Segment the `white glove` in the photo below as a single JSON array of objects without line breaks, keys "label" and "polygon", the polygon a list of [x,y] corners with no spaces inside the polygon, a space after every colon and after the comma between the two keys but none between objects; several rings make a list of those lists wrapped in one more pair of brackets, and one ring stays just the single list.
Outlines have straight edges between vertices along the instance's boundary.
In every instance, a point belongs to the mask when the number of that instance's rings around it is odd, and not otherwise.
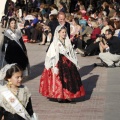
[{"label": "white glove", "polygon": [[108,46],[106,49],[106,51],[107,53],[110,49]]}]

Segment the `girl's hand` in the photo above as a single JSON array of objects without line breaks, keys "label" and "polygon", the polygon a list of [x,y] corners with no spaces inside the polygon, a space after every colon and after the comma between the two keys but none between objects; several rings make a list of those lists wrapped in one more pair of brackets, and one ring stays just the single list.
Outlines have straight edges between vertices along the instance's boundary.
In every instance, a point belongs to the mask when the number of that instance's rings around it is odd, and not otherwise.
[{"label": "girl's hand", "polygon": [[53,67],[55,68],[52,68],[52,70],[54,74],[58,74],[59,73],[59,69],[57,67]]},{"label": "girl's hand", "polygon": [[3,116],[1,120],[4,120],[4,116]]},{"label": "girl's hand", "polygon": [[34,26],[33,22],[32,24],[31,22],[31,26]]}]

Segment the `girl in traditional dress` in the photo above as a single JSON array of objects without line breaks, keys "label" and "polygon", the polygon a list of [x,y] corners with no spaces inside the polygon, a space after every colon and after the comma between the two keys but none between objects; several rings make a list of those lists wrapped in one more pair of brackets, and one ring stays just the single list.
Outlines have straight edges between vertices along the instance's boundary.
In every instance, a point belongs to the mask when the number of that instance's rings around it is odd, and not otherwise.
[{"label": "girl in traditional dress", "polygon": [[22,81],[22,71],[18,64],[6,64],[0,71],[0,80],[4,79],[5,80],[7,81],[7,84],[3,86],[0,86],[0,120],[1,120],[2,117],[4,117],[4,120],[37,120],[37,119],[34,112],[33,114],[33,111],[31,101],[31,95],[27,87],[22,85],[21,83]]},{"label": "girl in traditional dress", "polygon": [[68,101],[72,101],[73,98],[78,98],[85,95],[85,91],[81,81],[81,79],[77,68],[79,68],[77,59],[76,55],[73,50],[73,48],[66,32],[66,28],[63,26],[60,25],[56,28],[53,41],[50,46],[47,52],[45,60],[45,68],[41,76],[40,81],[40,87],[39,91],[42,95],[47,97],[50,98],[55,98],[60,102]]},{"label": "girl in traditional dress", "polygon": [[16,63],[21,66],[21,67],[24,71],[25,69],[24,76],[28,76],[28,69],[27,69],[29,65],[29,63],[27,55],[27,51],[25,45],[23,41],[21,32],[20,30],[15,28],[16,26],[16,20],[14,18],[10,18],[9,23],[9,27],[4,33],[4,39],[2,49],[3,52],[5,52],[5,61],[9,64]]}]

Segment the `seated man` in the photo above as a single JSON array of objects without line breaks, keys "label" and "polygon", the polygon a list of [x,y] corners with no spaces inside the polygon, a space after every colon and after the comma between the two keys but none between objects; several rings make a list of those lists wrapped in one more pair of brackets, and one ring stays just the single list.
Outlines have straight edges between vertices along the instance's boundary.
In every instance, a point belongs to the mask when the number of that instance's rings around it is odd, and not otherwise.
[{"label": "seated man", "polygon": [[112,35],[114,34],[112,30],[111,29],[107,29],[105,33],[105,37],[106,41],[107,44],[103,44],[101,40],[100,44],[104,50],[105,48],[106,50],[106,52],[102,53],[99,54],[99,56],[102,62],[101,64],[95,64],[95,66],[100,66],[113,67],[117,66],[120,67],[120,39],[117,37]]}]

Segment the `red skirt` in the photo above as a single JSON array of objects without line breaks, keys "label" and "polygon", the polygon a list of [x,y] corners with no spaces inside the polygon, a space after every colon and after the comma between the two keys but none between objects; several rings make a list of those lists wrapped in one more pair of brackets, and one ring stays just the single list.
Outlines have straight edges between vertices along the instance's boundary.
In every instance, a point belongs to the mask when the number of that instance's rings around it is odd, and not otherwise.
[{"label": "red skirt", "polygon": [[41,76],[40,81],[40,87],[39,92],[44,96],[51,98],[70,99],[68,98],[78,98],[85,95],[85,91],[83,86],[81,80],[79,73],[75,65],[68,59],[64,56],[60,54],[60,58],[58,63],[57,66],[59,70],[58,74],[53,74],[52,69],[44,69],[44,70]]}]

